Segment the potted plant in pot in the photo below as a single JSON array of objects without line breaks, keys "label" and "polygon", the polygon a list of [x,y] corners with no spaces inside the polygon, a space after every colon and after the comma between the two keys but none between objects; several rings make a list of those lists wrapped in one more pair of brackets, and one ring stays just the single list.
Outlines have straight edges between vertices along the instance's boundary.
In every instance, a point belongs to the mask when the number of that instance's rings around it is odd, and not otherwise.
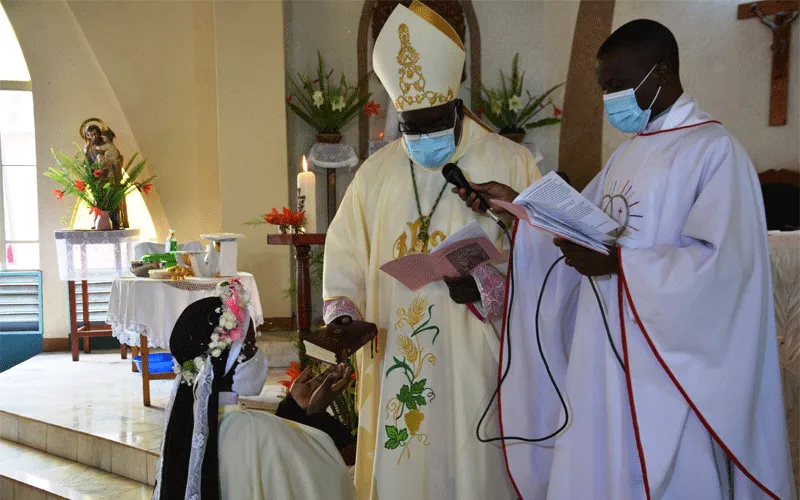
[{"label": "potted plant in pot", "polygon": [[85,203],[95,217],[94,230],[112,230],[110,213],[116,210],[127,195],[137,189],[147,195],[152,188],[154,176],[142,181],[138,180],[146,166],[147,160],[136,161],[139,153],[134,154],[123,171],[121,178],[117,178],[114,174],[97,163],[91,162],[87,156],[82,152],[72,158],[62,153],[52,152],[59,168],[51,168],[44,175],[60,183],[63,189],[54,189],[53,193],[57,200],[61,200],[65,195],[74,195],[81,202]]},{"label": "potted plant in pot", "polygon": [[[561,123],[561,111],[553,102],[551,94],[564,84],[559,84],[539,95],[533,95],[523,88],[525,73],[518,70],[519,54],[513,57],[511,77],[508,77],[500,70],[502,89],[493,89],[485,87],[480,88],[480,98],[472,104],[484,119],[497,128],[500,134],[520,144],[528,131],[536,128],[555,125]],[[539,113],[552,108],[551,116],[542,117]],[[527,97],[523,99],[523,89]]]},{"label": "potted plant in pot", "polygon": [[[287,106],[298,116],[316,130],[318,143],[339,143],[342,137],[341,132],[342,128],[352,120],[362,108],[366,113],[375,105],[370,100],[371,94],[359,99],[358,87],[348,86],[343,73],[337,84],[332,78],[333,70],[327,72],[321,55],[318,50],[318,64],[315,75],[303,74],[298,73],[297,78],[289,77],[291,85],[295,91],[287,97]],[[370,74],[368,74],[358,85],[366,85]]]}]

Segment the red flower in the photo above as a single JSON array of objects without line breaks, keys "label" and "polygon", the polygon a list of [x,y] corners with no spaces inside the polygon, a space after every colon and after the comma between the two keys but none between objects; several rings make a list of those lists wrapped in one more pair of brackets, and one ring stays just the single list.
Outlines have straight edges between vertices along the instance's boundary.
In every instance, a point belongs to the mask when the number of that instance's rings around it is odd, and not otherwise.
[{"label": "red flower", "polygon": [[143,185],[141,189],[144,194],[147,195],[149,194],[153,187],[153,185],[152,183],[148,183],[148,184]]},{"label": "red flower", "polygon": [[61,200],[63,197],[65,193],[65,192],[61,190],[53,189],[52,192],[56,200]]},{"label": "red flower", "polygon": [[287,96],[286,100],[287,104],[292,102],[293,95],[292,97],[292,95],[288,95],[290,96]]},{"label": "red flower", "polygon": [[95,206],[94,206],[90,208],[90,214],[98,216],[102,215],[102,211],[99,207]]},{"label": "red flower", "polygon": [[74,187],[78,190],[82,192],[86,191],[86,183],[80,180],[75,180],[74,183]]},{"label": "red flower", "polygon": [[93,174],[95,178],[100,178],[102,175],[102,171],[98,169],[96,170],[94,170]]},{"label": "red flower", "polygon": [[289,369],[285,371],[286,375],[289,376],[289,380],[279,381],[279,384],[284,386],[287,394],[289,393],[289,390],[294,382],[300,375],[302,372],[297,362],[291,362]]},{"label": "red flower", "polygon": [[292,226],[297,227],[302,225],[305,219],[305,211],[297,212],[292,211],[285,207],[280,214],[277,209],[273,209],[272,212],[264,216],[265,223],[273,225]]},{"label": "red flower", "polygon": [[364,105],[364,114],[368,117],[375,115],[376,117],[379,113],[380,106],[372,100]]},{"label": "red flower", "polygon": [[482,108],[478,108],[477,111],[480,116],[482,116],[484,113],[484,109]]},{"label": "red flower", "polygon": [[554,110],[553,111],[554,117],[559,118],[563,114],[561,109],[560,109],[556,106],[554,106]]}]

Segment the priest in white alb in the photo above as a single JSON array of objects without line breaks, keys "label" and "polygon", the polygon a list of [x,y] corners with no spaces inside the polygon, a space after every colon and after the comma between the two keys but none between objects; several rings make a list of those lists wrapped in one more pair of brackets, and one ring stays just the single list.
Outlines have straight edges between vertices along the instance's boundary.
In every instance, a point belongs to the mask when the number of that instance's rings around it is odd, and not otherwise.
[{"label": "priest in white alb", "polygon": [[[603,87],[606,115],[613,126],[630,135],[583,193],[622,226],[609,256],[549,236],[523,223],[518,223],[513,257],[514,296],[508,334],[501,358],[511,367],[501,390],[501,418],[510,475],[521,498],[535,500],[639,500],[794,499],[796,495],[789,456],[777,352],[766,225],[757,175],[743,147],[719,122],[712,119],[681,87],[677,41],[668,29],[655,21],[637,20],[618,28],[598,50],[597,81]],[[476,187],[486,195],[509,199],[510,190],[495,182]]]},{"label": "priest in white alb", "polygon": [[[503,277],[492,265],[478,268],[468,277],[447,283],[438,281],[413,292],[378,268],[384,263],[413,252],[428,252],[469,222],[477,219],[499,248],[504,238],[499,226],[467,209],[449,189],[441,172],[445,163],[457,163],[467,178],[476,183],[497,179],[520,190],[540,176],[530,151],[486,129],[457,98],[465,59],[464,45],[450,24],[418,1],[408,8],[399,4],[387,20],[374,45],[373,67],[398,111],[401,137],[380,149],[363,164],[349,187],[327,235],[324,271],[324,321],[346,323],[352,319],[372,322],[380,326],[379,340],[357,355],[359,420],[356,480],[358,499],[458,500],[511,499],[516,497],[505,469],[501,446],[481,444],[475,436],[476,426],[495,388],[499,351],[497,321],[502,313]],[[495,412],[489,414],[483,433],[499,433]]]}]

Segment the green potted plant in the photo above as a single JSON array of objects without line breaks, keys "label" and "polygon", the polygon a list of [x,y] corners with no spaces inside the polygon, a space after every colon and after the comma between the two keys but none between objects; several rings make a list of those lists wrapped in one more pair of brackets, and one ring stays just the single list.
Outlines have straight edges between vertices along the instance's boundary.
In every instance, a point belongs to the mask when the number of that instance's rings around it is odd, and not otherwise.
[{"label": "green potted plant", "polygon": [[[513,57],[511,77],[508,77],[500,70],[502,89],[494,89],[480,86],[480,98],[472,104],[484,119],[497,128],[499,133],[519,143],[523,140],[528,130],[536,128],[560,124],[562,112],[554,103],[551,94],[565,83],[558,84],[540,95],[533,95],[523,87],[525,72],[520,73],[518,68],[519,60],[519,53]],[[540,117],[540,113],[551,108],[552,116]],[[523,90],[527,97],[523,100]]]},{"label": "green potted plant", "polygon": [[91,162],[87,156],[82,152],[74,157],[52,151],[53,156],[58,164],[58,168],[51,167],[44,175],[58,182],[64,189],[53,189],[53,194],[59,201],[66,195],[73,195],[88,206],[95,219],[94,230],[112,230],[110,212],[116,211],[128,194],[138,189],[144,194],[148,194],[153,187],[154,176],[142,181],[138,180],[146,166],[147,160],[136,161],[139,153],[134,154],[123,171],[121,178],[117,178],[110,170],[104,168],[98,163]]},{"label": "green potted plant", "polygon": [[[289,79],[294,92],[287,96],[287,105],[291,111],[312,127],[317,133],[317,141],[325,143],[338,143],[341,139],[341,130],[347,124],[362,110],[368,115],[374,112],[377,106],[374,102],[370,101],[371,94],[367,94],[365,98],[359,98],[358,87],[348,87],[344,73],[337,84],[332,78],[333,70],[327,72],[320,52],[318,50],[318,64],[315,75],[297,73],[297,79],[290,76]],[[366,85],[370,74],[368,74],[358,85]]]}]

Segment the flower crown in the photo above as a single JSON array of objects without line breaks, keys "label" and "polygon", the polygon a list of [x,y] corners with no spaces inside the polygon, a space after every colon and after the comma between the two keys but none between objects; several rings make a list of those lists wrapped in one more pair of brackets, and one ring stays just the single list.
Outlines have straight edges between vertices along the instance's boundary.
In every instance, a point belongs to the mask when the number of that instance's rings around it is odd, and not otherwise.
[{"label": "flower crown", "polygon": [[[251,297],[249,292],[242,284],[238,277],[218,284],[214,295],[222,299],[222,306],[214,311],[221,314],[220,318],[205,352],[199,356],[180,364],[173,358],[173,371],[182,378],[181,383],[192,385],[207,362],[209,357],[214,358],[220,357],[230,347],[233,342],[241,340],[245,337],[243,326],[247,318],[247,313]],[[243,361],[244,355],[239,355],[239,362]]]}]

